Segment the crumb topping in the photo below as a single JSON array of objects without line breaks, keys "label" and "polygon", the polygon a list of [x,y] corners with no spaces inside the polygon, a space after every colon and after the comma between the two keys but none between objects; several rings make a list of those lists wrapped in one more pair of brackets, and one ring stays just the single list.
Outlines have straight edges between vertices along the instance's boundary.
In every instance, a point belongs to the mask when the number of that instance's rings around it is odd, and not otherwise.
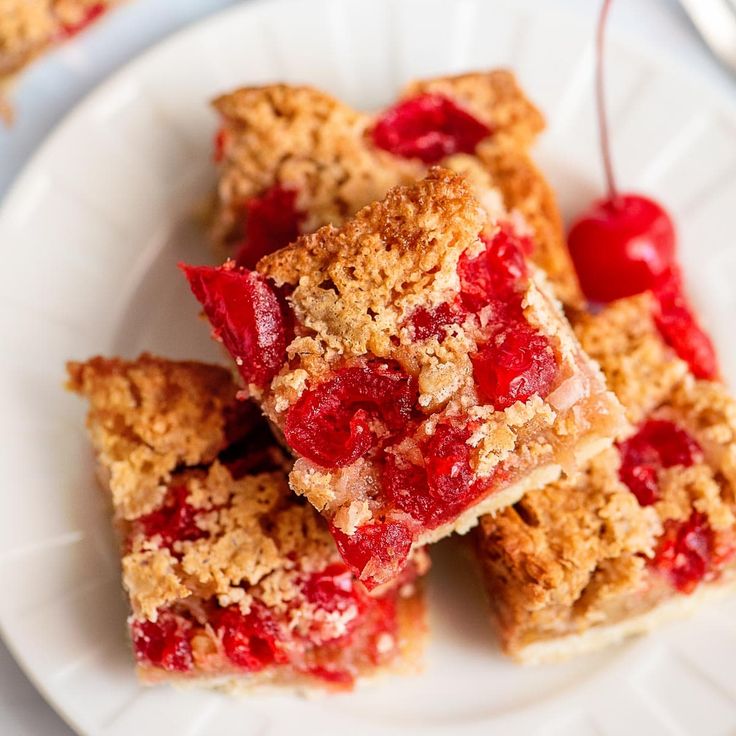
[{"label": "crumb topping", "polygon": [[366,145],[364,138],[371,119],[340,103],[325,93],[309,87],[271,85],[257,88],[244,88],[215,99],[214,106],[222,118],[227,139],[218,188],[219,207],[215,228],[216,239],[227,239],[237,224],[243,202],[276,184],[297,190],[297,206],[308,215],[303,230],[310,231],[329,223],[338,223],[349,214],[384,195],[389,188],[403,181],[409,181],[421,175],[421,169],[410,162],[394,161],[390,154]]},{"label": "crumb topping", "polygon": [[0,0],[0,84],[31,61],[43,50],[79,30],[87,23],[91,12],[100,7],[111,5],[113,0]]},{"label": "crumb topping", "polygon": [[[611,447],[596,458],[587,469],[572,480],[555,483],[527,495],[513,507],[504,510],[494,517],[483,517],[479,529],[480,558],[489,576],[489,582],[505,626],[517,636],[521,628],[525,631],[552,625],[556,618],[561,627],[581,599],[586,610],[627,586],[640,584],[644,567],[631,562],[637,555],[652,556],[657,536],[662,532],[656,509],[641,507],[634,496],[618,479],[618,453]],[[583,505],[579,498],[584,492],[586,501]]]},{"label": "crumb topping", "polygon": [[368,205],[339,230],[329,226],[301,238],[293,245],[263,259],[258,270],[280,285],[287,284],[295,287],[290,299],[298,319],[315,333],[322,352],[359,356],[369,352],[387,358],[392,352],[391,336],[398,334],[399,324],[410,310],[420,304],[432,306],[445,301],[458,291],[457,262],[463,252],[476,244],[483,224],[477,203],[461,178],[437,171],[415,186],[391,190],[385,200]]},{"label": "crumb topping", "polygon": [[53,17],[50,10],[50,0],[0,0],[0,78],[17,70],[25,61],[27,56],[34,54],[36,50],[48,42],[54,30]]},{"label": "crumb topping", "polygon": [[662,340],[652,317],[652,300],[649,293],[615,302],[597,314],[581,314],[574,319],[575,330],[582,346],[589,356],[599,363],[607,379],[608,384],[624,406],[631,421],[637,423],[666,400],[674,388],[684,377],[688,371],[687,367]]},{"label": "crumb topping", "polygon": [[191,466],[212,461],[225,444],[225,427],[224,408],[235,401],[236,388],[228,371],[221,367],[192,363],[176,363],[145,354],[134,362],[96,357],[85,363],[69,363],[67,388],[88,398],[91,405],[87,423],[99,463],[109,477],[113,504],[122,517],[130,519],[151,511],[160,504],[174,470],[181,464]]}]

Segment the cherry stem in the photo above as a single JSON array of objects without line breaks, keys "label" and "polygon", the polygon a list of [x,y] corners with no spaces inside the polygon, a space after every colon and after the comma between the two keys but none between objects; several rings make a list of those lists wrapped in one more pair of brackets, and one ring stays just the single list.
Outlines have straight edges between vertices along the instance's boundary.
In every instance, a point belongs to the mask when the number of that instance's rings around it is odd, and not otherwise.
[{"label": "cherry stem", "polygon": [[598,22],[596,41],[596,100],[600,140],[608,195],[608,199],[612,202],[617,202],[618,195],[613,168],[605,98],[604,79],[604,48],[606,23],[612,2],[612,0],[603,0]]}]

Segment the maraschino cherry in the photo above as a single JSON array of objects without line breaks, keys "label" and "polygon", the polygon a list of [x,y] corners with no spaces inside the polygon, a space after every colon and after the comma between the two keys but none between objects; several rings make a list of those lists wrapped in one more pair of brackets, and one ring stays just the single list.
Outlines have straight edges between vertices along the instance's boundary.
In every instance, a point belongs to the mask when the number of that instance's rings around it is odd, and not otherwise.
[{"label": "maraschino cherry", "polygon": [[581,287],[587,298],[595,302],[606,302],[643,292],[654,287],[675,262],[675,232],[673,222],[665,210],[656,202],[639,194],[621,193],[616,186],[612,162],[605,104],[603,66],[605,27],[612,0],[604,0],[599,19],[597,33],[596,78],[596,100],[600,136],[608,195],[593,204],[589,210],[576,220],[570,231],[568,241],[570,253],[576,268]]}]

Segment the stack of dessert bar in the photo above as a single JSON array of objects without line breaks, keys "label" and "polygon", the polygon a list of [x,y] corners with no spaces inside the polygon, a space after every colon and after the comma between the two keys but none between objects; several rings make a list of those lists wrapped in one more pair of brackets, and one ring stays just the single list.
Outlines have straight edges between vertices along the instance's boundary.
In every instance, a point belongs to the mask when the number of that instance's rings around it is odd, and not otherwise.
[{"label": "stack of dessert bar", "polygon": [[736,476],[736,403],[684,340],[673,338],[670,316],[686,306],[670,295],[645,293],[588,313],[569,260],[553,194],[528,155],[544,121],[508,72],[495,71],[413,83],[395,106],[375,116],[357,112],[314,89],[281,85],[238,90],[215,101],[222,123],[214,145],[220,173],[212,237],[228,257],[221,267],[183,265],[184,274],[228,357],[229,369],[146,356],[132,361],[99,358],[69,365],[69,386],[90,401],[88,424],[121,541],[123,580],[132,607],[129,625],[139,672],[145,681],[269,682],[344,688],[375,672],[414,664],[425,628],[421,582],[433,541],[469,531],[505,650],[522,661],[542,661],[609,644],[724,589],[731,580]]}]

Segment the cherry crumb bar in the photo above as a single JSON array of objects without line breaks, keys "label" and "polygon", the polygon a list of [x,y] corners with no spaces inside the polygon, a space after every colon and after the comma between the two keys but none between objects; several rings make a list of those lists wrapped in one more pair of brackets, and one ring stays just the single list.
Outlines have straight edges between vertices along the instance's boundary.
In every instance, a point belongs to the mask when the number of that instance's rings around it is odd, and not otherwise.
[{"label": "cherry crumb bar", "polygon": [[220,168],[214,229],[215,240],[234,254],[238,264],[252,269],[259,258],[326,224],[339,224],[369,203],[382,199],[391,187],[424,177],[430,165],[437,164],[463,173],[484,192],[493,190],[508,211],[524,221],[534,237],[532,259],[549,275],[557,296],[567,303],[580,304],[579,290],[569,259],[554,195],[528,153],[545,120],[523,93],[512,74],[504,69],[415,82],[405,89],[397,103],[373,116],[357,111],[314,88],[282,85],[239,89],[213,102],[222,122],[215,143],[215,158]]},{"label": "cherry crumb bar", "polygon": [[609,445],[622,420],[620,405],[606,388],[599,370],[585,357],[540,272],[526,260],[530,241],[513,230],[493,196],[483,199],[486,210],[462,175],[434,168],[425,180],[392,189],[384,200],[365,207],[338,228],[329,225],[262,259],[254,272],[228,263],[219,268],[185,267],[186,275],[215,332],[235,360],[246,387],[298,457],[290,476],[291,487],[325,516],[344,560],[369,588],[400,575],[412,549],[472,527],[480,514],[495,511],[518,500],[527,491],[552,481]]},{"label": "cherry crumb bar", "polygon": [[412,668],[419,653],[424,627],[424,610],[417,577],[428,567],[424,552],[417,553],[396,586],[369,595],[341,560],[324,522],[310,506],[290,493],[287,482],[287,461],[257,409],[250,403],[236,400],[236,387],[227,369],[198,363],[175,362],[145,355],[134,361],[95,358],[85,363],[69,363],[69,388],[89,400],[88,428],[97,456],[102,483],[109,491],[121,543],[123,580],[132,608],[129,626],[140,678],[147,683],[170,681],[234,687],[269,683],[347,689],[357,679],[387,669]]},{"label": "cherry crumb bar", "polygon": [[57,44],[74,36],[100,17],[120,0],[0,0],[0,99],[4,87],[19,72],[40,54]]},{"label": "cherry crumb bar", "polygon": [[582,345],[601,365],[610,385],[624,404],[633,425],[628,437],[596,458],[590,468],[574,480],[559,482],[528,496],[495,517],[483,517],[477,531],[477,549],[506,651],[522,661],[535,662],[557,659],[609,645],[690,611],[704,600],[721,594],[736,582],[736,518],[736,401],[718,380],[713,351],[676,285],[662,293],[648,293],[614,302],[598,314],[580,315],[574,322]]}]

